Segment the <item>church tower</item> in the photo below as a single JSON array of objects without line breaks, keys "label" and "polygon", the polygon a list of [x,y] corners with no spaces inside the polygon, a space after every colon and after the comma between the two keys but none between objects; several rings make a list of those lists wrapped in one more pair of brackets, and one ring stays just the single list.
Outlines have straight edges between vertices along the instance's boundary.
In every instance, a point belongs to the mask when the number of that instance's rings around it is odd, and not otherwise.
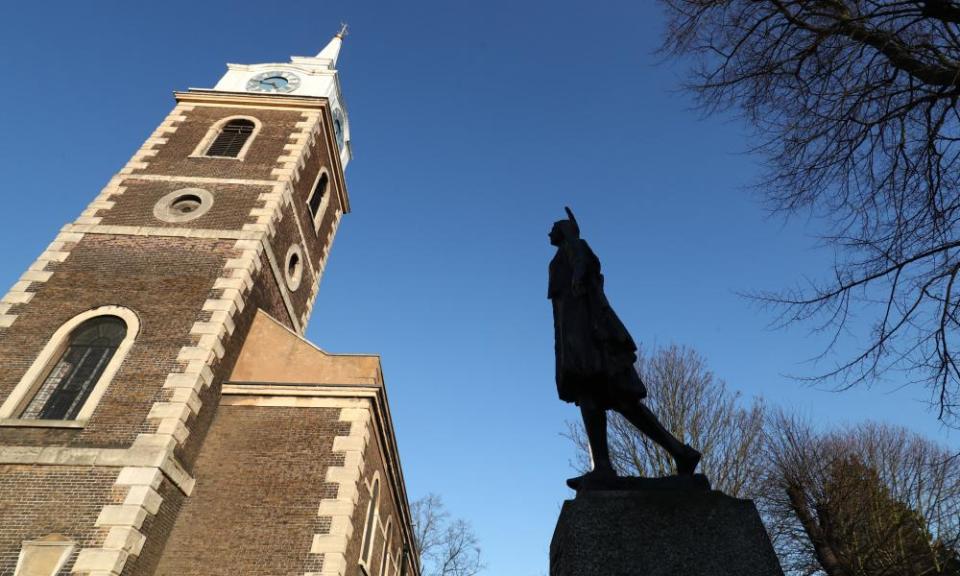
[{"label": "church tower", "polygon": [[336,67],[343,38],[341,31],[318,55],[276,64],[232,65],[214,88],[177,92],[173,110],[75,221],[67,225],[0,302],[0,496],[0,574],[20,576],[89,575],[159,576],[316,575],[415,576],[420,572],[414,551],[410,514],[378,356],[328,354],[302,338],[340,220],[350,209],[343,171],[351,159],[350,129]]}]

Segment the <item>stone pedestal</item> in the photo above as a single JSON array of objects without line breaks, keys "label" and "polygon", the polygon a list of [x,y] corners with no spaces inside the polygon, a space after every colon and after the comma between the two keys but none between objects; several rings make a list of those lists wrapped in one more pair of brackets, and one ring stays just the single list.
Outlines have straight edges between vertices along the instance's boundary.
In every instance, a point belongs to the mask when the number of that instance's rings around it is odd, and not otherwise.
[{"label": "stone pedestal", "polygon": [[753,501],[736,499],[714,491],[672,490],[596,490],[581,491],[575,499],[564,503],[550,547],[550,576],[784,576]]}]

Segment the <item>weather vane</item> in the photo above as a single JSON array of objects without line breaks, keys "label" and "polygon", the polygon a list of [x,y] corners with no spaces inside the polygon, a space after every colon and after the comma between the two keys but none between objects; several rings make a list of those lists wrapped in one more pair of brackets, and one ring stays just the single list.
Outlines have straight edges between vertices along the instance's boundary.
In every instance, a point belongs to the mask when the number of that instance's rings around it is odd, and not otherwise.
[{"label": "weather vane", "polygon": [[341,22],[340,27],[340,29],[336,35],[336,36],[341,38],[345,37],[348,33],[348,26],[345,22]]}]

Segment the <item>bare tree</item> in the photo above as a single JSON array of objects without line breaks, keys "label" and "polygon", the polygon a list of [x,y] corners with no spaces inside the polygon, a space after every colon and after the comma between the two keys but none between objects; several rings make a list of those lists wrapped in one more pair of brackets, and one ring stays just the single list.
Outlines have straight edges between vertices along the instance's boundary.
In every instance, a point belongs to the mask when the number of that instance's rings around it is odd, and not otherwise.
[{"label": "bare tree", "polygon": [[[905,370],[910,381],[928,386],[942,421],[957,425],[957,395],[960,390],[960,371],[954,349],[960,322],[957,277],[960,271],[960,193],[960,112],[960,4],[953,0],[661,0],[670,18],[663,50],[695,59],[692,87],[707,112],[728,108],[739,109],[758,130],[757,149],[769,159],[769,171],[759,188],[773,211],[789,215],[801,212],[820,216],[827,226],[826,241],[836,247],[836,266],[829,279],[780,293],[758,294],[762,301],[779,307],[782,322],[812,321],[815,329],[831,330],[835,341],[848,329],[856,333],[867,329],[857,351],[816,376],[842,388],[870,382],[892,368]],[[869,319],[865,328],[856,313]]]},{"label": "bare tree", "polygon": [[[764,414],[762,404],[758,401],[747,407],[740,406],[738,394],[728,390],[724,382],[715,378],[701,355],[689,348],[673,345],[655,351],[648,357],[643,349],[639,351],[637,368],[650,396],[644,401],[676,437],[700,450],[704,456],[700,467],[717,488],[733,496],[752,497],[756,495],[756,479],[762,476],[762,449]],[[673,459],[618,414],[611,414],[609,425],[611,459],[619,472],[632,475],[659,476],[675,473]],[[568,423],[568,435],[578,447],[576,466],[583,471],[591,469],[589,448],[581,423]]]},{"label": "bare tree", "polygon": [[916,576],[940,574],[960,575],[957,547],[960,542],[960,465],[944,448],[901,428],[871,423],[818,435],[810,425],[797,418],[780,413],[772,417],[767,444],[770,465],[760,506],[784,568],[791,574],[825,574],[829,576]]},{"label": "bare tree", "polygon": [[420,556],[422,571],[422,576],[475,576],[484,568],[478,540],[470,524],[462,519],[451,519],[441,498],[437,495],[432,493],[412,503],[411,509],[416,546]]}]

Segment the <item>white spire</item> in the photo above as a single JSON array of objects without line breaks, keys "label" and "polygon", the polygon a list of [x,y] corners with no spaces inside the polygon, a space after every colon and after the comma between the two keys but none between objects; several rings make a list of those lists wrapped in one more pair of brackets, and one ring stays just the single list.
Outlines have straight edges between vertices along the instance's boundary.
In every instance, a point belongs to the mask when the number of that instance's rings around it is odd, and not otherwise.
[{"label": "white spire", "polygon": [[316,59],[329,61],[329,68],[335,68],[341,47],[343,38],[347,35],[348,28],[346,24],[341,24],[341,28],[338,32],[324,48],[317,54]]}]

